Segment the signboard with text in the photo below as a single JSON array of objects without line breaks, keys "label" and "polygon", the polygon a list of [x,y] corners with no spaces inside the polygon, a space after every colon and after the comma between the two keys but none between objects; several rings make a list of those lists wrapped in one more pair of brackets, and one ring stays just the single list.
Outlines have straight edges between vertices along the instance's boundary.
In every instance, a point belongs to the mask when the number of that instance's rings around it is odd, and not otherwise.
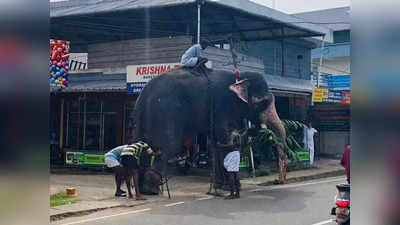
[{"label": "signboard with text", "polygon": [[181,64],[177,63],[168,63],[166,64],[153,64],[139,65],[135,65],[127,66],[127,92],[130,94],[135,94],[139,93],[150,80],[163,73],[175,68],[179,68]]},{"label": "signboard with text", "polygon": [[74,152],[66,152],[65,163],[69,166],[98,166],[102,167],[105,166],[104,154],[102,153],[94,153]]},{"label": "signboard with text", "polygon": [[341,103],[344,104],[350,104],[351,94],[351,92],[349,91],[342,91],[342,96]]},{"label": "signboard with text", "polygon": [[328,97],[328,89],[324,88],[315,88],[313,89],[312,98],[312,102],[322,102],[326,101],[326,100]]},{"label": "signboard with text", "polygon": [[349,75],[336,75],[324,74],[320,76],[320,87],[326,87],[332,90],[342,91],[343,90],[350,90],[351,86],[351,76]]}]

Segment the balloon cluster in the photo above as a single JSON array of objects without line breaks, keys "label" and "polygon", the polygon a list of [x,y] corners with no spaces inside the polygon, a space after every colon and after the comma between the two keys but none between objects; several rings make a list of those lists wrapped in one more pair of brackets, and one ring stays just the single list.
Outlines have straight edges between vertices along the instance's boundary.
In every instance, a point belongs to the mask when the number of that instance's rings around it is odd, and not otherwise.
[{"label": "balloon cluster", "polygon": [[68,41],[50,39],[50,56],[49,71],[50,75],[49,77],[50,81],[50,85],[56,87],[68,87],[69,64],[70,42]]}]

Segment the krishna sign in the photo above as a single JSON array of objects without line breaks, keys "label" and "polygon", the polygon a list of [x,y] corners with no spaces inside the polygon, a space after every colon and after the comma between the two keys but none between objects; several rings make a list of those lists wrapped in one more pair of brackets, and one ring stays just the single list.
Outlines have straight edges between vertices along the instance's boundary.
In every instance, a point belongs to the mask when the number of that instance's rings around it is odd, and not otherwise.
[{"label": "krishna sign", "polygon": [[139,65],[135,65],[127,66],[127,92],[130,94],[139,93],[150,80],[163,73],[175,68],[179,68],[181,65],[178,63],[170,63],[166,64],[155,64]]}]

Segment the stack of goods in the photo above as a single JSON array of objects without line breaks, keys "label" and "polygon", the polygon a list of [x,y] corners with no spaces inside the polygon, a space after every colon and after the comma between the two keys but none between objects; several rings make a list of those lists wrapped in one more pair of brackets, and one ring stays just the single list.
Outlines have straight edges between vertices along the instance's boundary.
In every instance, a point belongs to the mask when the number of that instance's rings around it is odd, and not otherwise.
[{"label": "stack of goods", "polygon": [[68,87],[69,64],[70,42],[66,41],[50,39],[50,61],[49,65],[50,69],[49,68],[50,76],[49,75],[50,82],[51,87]]}]

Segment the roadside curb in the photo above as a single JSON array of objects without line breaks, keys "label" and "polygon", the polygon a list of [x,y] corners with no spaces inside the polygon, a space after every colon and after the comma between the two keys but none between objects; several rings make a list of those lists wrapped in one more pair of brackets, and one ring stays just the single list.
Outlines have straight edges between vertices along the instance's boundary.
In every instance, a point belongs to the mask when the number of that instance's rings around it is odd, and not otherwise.
[{"label": "roadside curb", "polygon": [[50,221],[52,222],[60,220],[67,218],[81,216],[90,214],[96,212],[109,209],[118,208],[128,208],[140,206],[147,204],[147,202],[145,202],[141,203],[132,205],[123,204],[112,206],[106,207],[102,207],[84,210],[82,210],[67,212],[60,213],[58,214],[50,215]]},{"label": "roadside curb", "polygon": [[[285,184],[295,183],[299,182],[312,180],[325,178],[341,176],[346,174],[345,170],[341,169],[339,170],[337,170],[319,173],[316,174],[303,176],[295,177],[288,178],[286,183]],[[269,186],[276,185],[274,182],[276,181],[268,181],[266,182],[265,182],[257,184],[255,185],[264,186]]]}]

